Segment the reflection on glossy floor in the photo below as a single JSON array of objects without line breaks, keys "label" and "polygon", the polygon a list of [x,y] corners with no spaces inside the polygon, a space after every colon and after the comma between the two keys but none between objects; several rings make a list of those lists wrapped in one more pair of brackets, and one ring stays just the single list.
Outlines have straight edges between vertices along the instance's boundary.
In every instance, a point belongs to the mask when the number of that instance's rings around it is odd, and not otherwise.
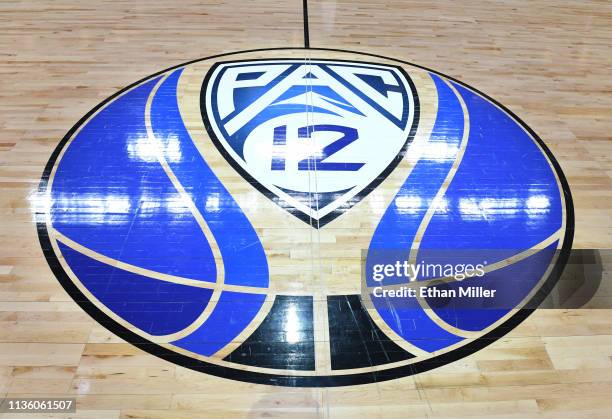
[{"label": "reflection on glossy floor", "polygon": [[[256,4],[248,17],[234,13],[238,5],[183,2],[181,7],[115,2],[87,10],[69,2],[48,4],[19,2],[1,5],[6,20],[0,42],[8,54],[2,66],[2,224],[0,255],[0,391],[3,396],[77,396],[80,417],[146,417],[227,416],[378,417],[482,415],[579,415],[608,416],[612,349],[612,323],[606,310],[538,311],[516,329],[484,349],[430,371],[385,382],[384,365],[416,365],[427,353],[458,344],[445,334],[411,341],[400,323],[385,320],[383,308],[365,311],[358,300],[361,250],[368,249],[373,235],[383,244],[393,240],[393,229],[376,228],[409,173],[421,189],[395,197],[400,218],[389,225],[409,225],[423,205],[412,198],[427,200],[427,185],[436,181],[432,171],[423,171],[409,157],[384,176],[370,194],[359,196],[369,177],[348,186],[360,199],[334,219],[315,230],[292,210],[306,205],[290,182],[272,193],[293,205],[278,205],[262,191],[276,185],[273,171],[262,173],[231,156],[231,144],[223,144],[227,120],[206,125],[198,101],[188,99],[199,94],[211,62],[203,61],[176,73],[168,73],[108,105],[137,110],[125,121],[126,130],[152,130],[154,138],[166,138],[155,147],[131,134],[111,154],[112,138],[102,141],[99,132],[122,130],[118,112],[88,122],[51,168],[53,205],[37,192],[39,178],[52,151],[69,128],[99,102],[138,79],[186,60],[236,50],[304,45],[301,2]],[[608,78],[611,10],[604,4],[559,5],[554,3],[489,5],[418,4],[310,2],[310,45],[380,54],[424,65],[473,85],[509,107],[543,138],[563,168],[572,190],[576,215],[575,248],[605,248],[611,246],[609,128],[606,116],[611,104]],[[479,145],[480,157],[468,148],[487,136],[479,115],[490,122],[494,111],[452,112],[477,106],[478,98],[459,85],[411,66],[404,67],[420,101],[418,128],[407,149],[436,131],[436,106],[448,110],[443,141],[452,154],[462,150],[468,172],[483,174],[479,188],[456,189],[441,176],[448,200],[446,211],[434,212],[418,244],[433,247],[447,238],[446,225],[454,216],[479,224],[464,231],[482,231],[481,239],[505,237],[517,248],[554,244],[565,233],[564,201],[551,166],[534,166],[526,144],[515,149],[523,155],[512,158],[513,149]],[[174,344],[173,351],[192,357],[194,353],[234,374],[251,372],[289,376],[345,376],[347,370],[366,374],[368,384],[336,388],[283,388],[219,378],[186,368],[174,357],[163,360],[129,344],[89,317],[60,286],[41,251],[35,222],[47,223],[50,242],[41,242],[47,254],[62,255],[58,263],[81,281],[93,278],[84,289],[98,299],[105,298],[114,322],[138,328],[150,342]],[[136,289],[151,308],[152,298],[170,295],[184,303],[181,316],[167,315],[162,323],[150,322],[138,307],[112,304],[134,290],[133,282],[152,275],[164,281],[167,291]],[[229,291],[244,323],[215,340],[193,338],[200,326],[214,323],[213,309],[196,319],[202,311],[195,301],[219,301]],[[458,339],[472,339],[466,331],[488,327],[500,318],[451,325],[440,312],[434,324]],[[315,59],[365,61],[362,55],[312,51],[306,54],[313,77],[323,78],[327,68]],[[230,224],[210,220],[220,207],[225,220],[232,208],[227,199],[235,199],[255,228],[250,234],[237,217]],[[189,150],[175,127],[163,126],[174,105],[197,149]],[[538,188],[527,195],[502,196],[521,175]],[[208,182],[192,182],[199,156],[214,170]],[[113,266],[114,288],[95,289],[106,266]],[[183,229],[203,228],[204,242],[185,241]],[[259,242],[269,268],[261,274],[253,239]],[[253,235],[247,250],[222,238]],[[208,193],[215,178],[229,190],[228,197]],[[255,60],[279,57],[263,52],[226,59]],[[225,280],[223,291],[205,283],[221,271]],[[342,108],[355,114],[364,111],[358,97]],[[305,50],[284,51],[284,59],[304,59]],[[418,108],[407,87],[403,109]],[[87,138],[87,126],[100,142],[78,142],[78,135]],[[498,220],[513,231],[494,234]],[[481,191],[488,200],[479,201],[469,193]],[[205,222],[186,216],[200,211]],[[180,199],[194,195],[193,208]],[[313,218],[325,221],[324,207]],[[229,310],[220,315],[240,322]],[[195,256],[184,249],[205,249]],[[376,58],[376,66],[393,64]],[[474,138],[467,133],[467,114]],[[314,208],[305,209],[311,223]],[[217,242],[206,251],[211,236]],[[172,232],[159,226],[174,224]]]}]

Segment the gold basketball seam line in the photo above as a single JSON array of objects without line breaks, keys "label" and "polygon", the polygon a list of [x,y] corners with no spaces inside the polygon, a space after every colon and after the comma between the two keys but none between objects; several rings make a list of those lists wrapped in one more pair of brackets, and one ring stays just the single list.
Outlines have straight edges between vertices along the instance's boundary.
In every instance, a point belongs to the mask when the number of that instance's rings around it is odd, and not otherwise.
[{"label": "gold basketball seam line", "polygon": [[[409,254],[409,261],[413,264],[416,260],[418,249],[423,236],[430,222],[438,207],[440,201],[445,194],[457,171],[465,153],[469,139],[470,127],[470,117],[463,99],[448,80],[442,79],[449,87],[453,92],[460,104],[463,115],[463,131],[460,145],[457,156],[452,166],[431,203],[416,233],[411,246],[411,250]],[[424,397],[431,409],[430,403],[425,393]],[[419,378],[415,376],[415,383],[418,384]],[[417,298],[417,301],[422,308],[420,302]],[[417,389],[422,386],[417,385]],[[421,393],[419,390],[419,395],[421,398]]]},{"label": "gold basketball seam line", "polygon": [[[436,122],[428,119],[428,124],[420,123],[415,134],[414,140],[405,154],[403,159],[400,165],[405,162],[407,163],[406,174],[403,181],[400,182],[400,187],[409,177],[424,152]],[[415,359],[431,355],[431,353],[421,349],[406,340],[394,331],[380,316],[377,310],[373,309],[367,309],[368,315],[380,330],[396,344],[411,354],[415,355]],[[438,96],[437,89],[430,88],[430,94],[435,94],[436,100],[430,105],[434,107],[433,115],[437,114],[438,108]],[[432,76],[428,71],[423,73],[432,85],[434,82]],[[390,197],[387,207],[393,204],[397,192]],[[411,360],[398,361],[398,365],[407,363]],[[380,185],[383,186],[389,177]],[[420,131],[426,130],[425,134]]]},{"label": "gold basketball seam line", "polygon": [[[536,253],[551,244],[556,240],[558,240],[562,229],[560,228],[542,241],[534,245],[530,248],[504,259],[491,264],[483,268],[484,273],[492,272],[518,262]],[[443,284],[456,281],[460,282],[475,278],[481,278],[476,275],[471,275],[462,280],[458,280],[452,276],[433,278],[425,280],[408,282],[409,283],[396,284],[385,286],[375,286],[367,287],[368,291],[372,291],[376,289],[383,288],[387,290],[399,290],[404,287],[409,288],[417,288],[433,286],[439,284]]]},{"label": "gold basketball seam line", "polygon": [[144,112],[147,139],[153,147],[159,163],[171,182],[175,189],[179,194],[184,205],[188,207],[209,244],[214,259],[217,272],[217,276],[216,285],[207,305],[200,315],[187,327],[174,333],[157,338],[164,341],[173,340],[177,340],[184,337],[198,329],[211,315],[220,299],[222,292],[221,286],[224,282],[225,278],[224,263],[223,257],[218,247],[216,240],[204,218],[197,207],[192,198],[186,191],[168,163],[163,153],[159,140],[156,136],[152,128],[151,113],[152,104],[158,90],[174,71],[169,73],[162,78],[158,82],[151,92],[147,100]]},{"label": "gold basketball seam line", "polygon": [[144,276],[157,280],[201,288],[207,288],[212,289],[216,287],[215,283],[203,280],[184,278],[162,273],[133,265],[107,256],[89,248],[71,239],[52,227],[50,231],[56,239],[72,249],[77,251],[99,262],[119,268],[126,271]]},{"label": "gold basketball seam line", "polygon": [[[268,314],[277,295],[286,295],[282,293],[276,293],[273,295],[269,294],[268,298],[273,298],[271,303],[267,301],[263,304],[258,313],[244,330],[234,338],[231,342],[211,356],[211,358],[202,356],[198,354],[188,351],[182,348],[178,348],[176,349],[183,353],[188,353],[192,356],[202,359],[212,359],[216,361],[220,358],[224,358],[232,352],[242,344],[246,338],[251,335],[261,322]],[[197,141],[193,141],[202,158],[205,158],[206,152],[201,148],[201,144]],[[179,100],[179,106],[181,107],[186,105]],[[222,365],[233,365],[235,364],[225,363]],[[286,372],[287,371],[279,370],[278,373]],[[179,81],[179,88],[183,77]],[[188,127],[189,132],[192,128],[193,127]],[[198,132],[206,132],[206,130],[202,130]],[[290,295],[296,295],[295,291]],[[169,347],[174,345],[168,344]],[[190,132],[190,136],[194,134]],[[304,294],[308,296],[312,294]],[[201,121],[199,118],[198,123]],[[207,98],[207,104],[209,99]]]},{"label": "gold basketball seam line", "polygon": [[[474,337],[492,329],[503,322],[508,317],[509,313],[483,330],[476,332],[467,331],[454,327],[439,317],[437,313],[433,310],[425,299],[417,295],[417,301],[430,319],[440,327],[449,332],[464,337]],[[518,262],[533,254],[533,250],[546,247],[558,239],[561,228],[541,242],[535,245],[529,249],[511,257],[488,266],[484,269],[486,273],[499,269]],[[437,204],[431,206],[429,210],[433,209],[432,214],[426,214],[427,218],[422,221],[414,241],[410,260],[414,263],[416,259],[416,253],[420,246],[420,242],[436,209]],[[469,131],[469,115],[463,97],[448,79],[441,78],[451,89],[460,102]],[[453,282],[455,278],[444,278],[438,280],[434,279],[418,283],[418,287],[427,286],[427,283],[444,283]],[[443,194],[434,198],[435,204],[445,193],[458,169],[458,165],[453,174],[452,178],[445,179],[443,186],[444,189]],[[534,289],[521,302],[521,307],[525,303],[528,297],[534,294]],[[461,160],[466,149],[462,147],[461,154]],[[548,266],[547,272],[551,271],[551,266]],[[540,283],[545,276],[544,276],[537,282]]]},{"label": "gold basketball seam line", "polygon": [[[463,337],[472,338],[476,338],[493,329],[505,321],[509,313],[503,316],[492,324],[481,330],[477,331],[470,331],[457,328],[439,317],[435,310],[431,308],[426,299],[417,294],[417,299],[423,309],[432,320],[439,326],[449,332]],[[485,268],[484,271],[487,273],[506,267],[519,262],[537,253],[559,239],[561,228],[541,242],[526,250],[509,258],[503,260],[490,265],[496,267],[489,269]],[[516,307],[523,306],[531,297],[536,292],[541,281],[546,278],[554,266],[554,263],[550,263],[542,277],[538,281],[537,285],[530,291]],[[444,283],[449,283],[454,281],[447,281]],[[470,279],[474,276],[465,279]]]},{"label": "gold basketball seam line", "polygon": [[[545,153],[543,148],[539,141],[537,141],[533,134],[529,132],[524,125],[528,125],[524,123],[519,123],[518,118],[510,114],[508,110],[505,109],[499,104],[492,101],[479,92],[473,90],[469,88],[470,92],[495,107],[518,125],[523,132],[529,137],[542,154],[550,169],[553,174],[554,175],[561,201],[561,208],[563,213],[561,230],[565,232],[566,220],[566,204],[565,195],[563,191],[564,189],[560,181],[557,171],[548,155]],[[559,248],[562,244],[560,241]]]},{"label": "gold basketball seam line", "polygon": [[[452,166],[444,180],[441,187],[436,194],[417,230],[409,255],[409,259],[413,264],[416,257],[416,252],[418,248],[413,249],[415,243],[420,243],[420,239],[424,232],[437,207],[440,198],[445,194],[449,184],[457,171],[464,154],[469,136],[469,115],[467,114],[465,104],[453,87],[449,85],[455,95],[460,103],[463,111],[463,120],[464,120],[462,137],[458,154]],[[395,287],[399,288],[407,285],[403,284],[385,287],[385,289],[392,289]],[[386,332],[389,330],[393,331],[393,336],[405,340],[395,332],[389,327],[384,331]],[[372,302],[370,291],[366,297]],[[373,290],[378,287],[367,287],[368,290]],[[415,346],[420,352],[422,350]],[[384,320],[380,319],[385,323]],[[444,80],[447,84],[448,82]]]},{"label": "gold basketball seam line", "polygon": [[430,222],[438,207],[440,201],[446,192],[458,170],[466,150],[470,132],[470,119],[467,107],[463,99],[453,86],[447,80],[443,79],[456,96],[459,102],[463,112],[463,131],[460,146],[456,157],[450,170],[432,201],[416,232],[410,251],[409,260],[413,263],[415,262],[420,243],[425,232]]},{"label": "gold basketball seam line", "polygon": [[[314,309],[315,353],[316,371],[321,370],[328,374],[331,372],[331,350],[329,332],[329,323],[327,301],[326,296],[315,292]],[[318,253],[318,268],[319,274],[317,287],[318,289],[323,281],[323,276],[321,262],[321,246],[319,222],[318,181],[316,161],[313,157],[315,194],[314,195],[316,206],[317,221]],[[409,94],[410,113],[407,121],[411,124],[414,119],[414,100],[412,94]],[[307,99],[312,100],[312,88],[309,78],[306,83]],[[310,112],[307,112],[307,125],[310,126]],[[306,58],[306,65],[310,65],[310,59]],[[314,103],[312,103],[309,108],[314,109]],[[314,259],[315,254],[311,252],[311,258]],[[309,185],[310,183],[310,170],[309,172]],[[314,271],[314,261],[312,264]],[[313,117],[315,112],[312,112]]]},{"label": "gold basketball seam line", "polygon": [[[236,290],[241,291],[245,289],[256,289],[258,294],[267,294],[268,290],[260,288],[242,286],[232,286],[228,284],[223,285],[217,282],[218,287],[214,291],[210,301],[200,317],[194,321],[194,323],[176,334],[181,333],[185,336],[196,330],[199,327],[209,318],[219,302],[222,291],[229,291],[236,287]],[[257,314],[239,334],[209,357],[205,357],[209,359],[212,357],[218,358],[224,355],[228,355],[242,343],[238,339],[245,336],[248,331],[249,335],[254,331],[249,327],[258,319],[262,320],[265,317],[263,313],[267,314],[271,308],[271,304],[266,311],[266,302],[260,308]],[[150,106],[154,93],[150,98],[150,102],[147,103],[147,111],[145,115],[145,119],[147,122],[147,133],[154,138],[150,121]],[[217,245],[212,232],[208,231],[213,238],[211,244],[211,248],[215,249]],[[177,190],[181,189],[183,193],[187,193],[182,189],[182,185],[176,180],[178,185]],[[179,83],[177,81],[176,92],[175,92],[178,96]],[[181,348],[171,343],[167,342],[168,345],[171,345],[175,348]],[[169,176],[174,174],[168,166]],[[158,155],[163,158],[158,146]],[[190,201],[195,208],[197,212],[197,207]],[[193,352],[183,349],[188,352],[194,354]],[[207,230],[209,225],[205,224]],[[200,153],[201,156],[204,160],[204,156]],[[198,211],[197,213],[201,216]]]},{"label": "gold basketball seam line", "polygon": [[254,366],[246,364],[242,364],[224,360],[216,356],[222,352],[218,352],[210,357],[191,352],[183,348],[174,345],[170,343],[161,343],[160,346],[190,357],[208,362],[212,364],[237,370],[242,370],[255,372],[291,376],[316,376],[317,372],[314,370],[298,370],[274,368],[262,367]]},{"label": "gold basketball seam line", "polygon": [[[66,273],[77,287],[88,300],[95,304],[98,309],[116,322],[132,332],[142,336],[152,341],[155,341],[156,336],[148,334],[122,318],[97,299],[80,280],[62,256],[57,258]],[[57,255],[62,255],[57,245],[59,241],[54,236],[54,231],[49,230],[50,238],[53,237],[52,246]]]},{"label": "gold basketball seam line", "polygon": [[[487,273],[507,266],[518,262],[533,254],[534,249],[542,249],[553,243],[558,237],[562,229],[559,229],[541,242],[518,254],[488,266],[483,270]],[[466,331],[455,327],[449,324],[438,316],[436,312],[432,309],[424,298],[417,296],[417,300],[419,304],[430,318],[440,327],[447,331],[463,337],[474,337],[478,334],[484,333],[482,331],[476,332]],[[416,253],[420,245],[420,241],[425,232],[436,209],[436,205],[432,205],[427,212],[433,208],[431,215],[423,220],[416,235],[413,244],[416,244],[411,252],[411,260],[414,264],[416,257]],[[413,283],[412,287],[420,287],[427,286],[432,283],[449,283],[457,280],[452,277],[439,278]],[[450,87],[460,102],[464,114],[467,118],[468,129],[469,131],[469,117],[463,97],[450,82],[444,78],[441,79]],[[506,315],[485,329],[484,332],[492,329],[506,319],[508,315]],[[452,180],[447,177],[443,184],[445,193]],[[524,304],[529,295],[533,295],[533,290],[523,300],[520,305]],[[434,199],[435,202],[444,195],[437,196]],[[454,166],[453,179],[457,169]],[[465,150],[464,147],[461,154],[461,160]],[[550,272],[550,265],[546,272]],[[541,278],[538,283],[543,279]]]},{"label": "gold basketball seam line", "polygon": [[164,155],[158,139],[152,129],[151,116],[151,111],[152,103],[157,92],[161,86],[172,73],[161,78],[151,92],[147,100],[145,108],[145,124],[147,135],[147,139],[153,147],[157,158],[161,166],[181,198],[181,202],[189,209],[209,243],[214,256],[215,263],[217,270],[217,282],[223,283],[225,279],[223,257],[218,248],[216,240],[204,218],[197,207],[189,193],[188,194],[169,165]]}]

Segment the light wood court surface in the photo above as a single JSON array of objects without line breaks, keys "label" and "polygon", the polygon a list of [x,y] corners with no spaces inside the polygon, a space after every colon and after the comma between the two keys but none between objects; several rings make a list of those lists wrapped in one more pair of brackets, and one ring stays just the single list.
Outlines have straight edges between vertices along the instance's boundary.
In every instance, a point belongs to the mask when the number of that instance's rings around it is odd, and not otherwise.
[{"label": "light wood court surface", "polygon": [[[303,45],[302,1],[243,1],[7,1],[0,2],[0,397],[78,397],[78,413],[70,417],[95,418],[174,418],[219,417],[410,417],[487,416],[612,417],[612,312],[605,310],[541,310],[504,338],[481,351],[431,372],[376,384],[327,389],[285,388],[231,381],[184,369],[145,353],[114,336],[87,316],[60,287],[42,255],[35,227],[36,188],[49,155],[69,128],[96,104],[126,85],[157,71],[195,58],[239,50]],[[309,1],[310,43],[313,47],[341,48],[390,56],[432,68],[477,87],[510,108],[541,136],[559,161],[571,185],[576,213],[575,248],[612,248],[612,80],[612,3],[605,1],[418,2],[391,0],[387,1]]]}]

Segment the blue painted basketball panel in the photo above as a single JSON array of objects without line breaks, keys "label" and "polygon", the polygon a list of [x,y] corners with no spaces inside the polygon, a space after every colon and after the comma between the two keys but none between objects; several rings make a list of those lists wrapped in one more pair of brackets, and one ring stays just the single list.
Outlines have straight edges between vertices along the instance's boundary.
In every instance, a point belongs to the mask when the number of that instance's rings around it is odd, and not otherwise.
[{"label": "blue painted basketball panel", "polygon": [[[268,266],[259,239],[238,205],[203,160],[186,131],[179,112],[175,91],[180,69],[164,80],[156,78],[126,93],[94,115],[75,137],[64,154],[54,176],[52,218],[54,227],[72,241],[104,256],[160,274],[168,274],[183,278],[245,286],[268,287]],[[185,329],[204,312],[212,296],[212,289],[176,284],[121,270],[87,257],[60,242],[58,246],[70,267],[82,283],[103,306],[114,312],[126,322],[151,335],[171,334]],[[223,292],[218,301],[210,301],[216,309],[195,332],[194,337],[206,330],[208,344],[192,347],[195,353],[208,356],[225,346],[254,319],[266,295],[239,293],[228,299],[233,293]],[[222,259],[223,277],[219,279],[211,246],[186,200],[162,166],[162,161],[168,166],[197,208],[211,232]]]},{"label": "blue painted basketball panel", "polygon": [[[509,254],[530,248],[560,230],[562,220],[561,195],[551,166],[544,154],[527,132],[498,107],[455,83],[456,88],[465,101],[470,122],[470,132],[465,153],[456,174],[445,193],[444,209],[436,211],[421,245],[422,248],[458,247],[468,249],[507,249]],[[449,235],[456,238],[449,241]]]},{"label": "blue painted basketball panel", "polygon": [[58,244],[63,256],[81,282],[93,296],[109,309],[129,323],[152,335],[164,335],[177,332],[185,328],[195,321],[204,310],[209,301],[212,294],[212,289],[193,287],[162,281],[133,273],[102,263],[77,252],[65,245]]},{"label": "blue painted basketball panel", "polygon": [[[443,249],[444,264],[493,264],[527,250],[549,238],[561,228],[561,197],[552,168],[546,157],[527,132],[498,107],[456,83],[449,83],[432,74],[438,93],[438,113],[429,141],[432,152],[422,156],[381,219],[370,244],[366,272],[373,272],[374,264],[387,264],[406,259],[415,245],[419,248],[415,263],[425,263]],[[507,268],[494,271],[481,278],[469,279],[469,283],[453,282],[435,288],[457,290],[467,285],[499,288],[498,300],[487,300],[491,307],[482,307],[482,300],[477,298],[424,299],[438,307],[449,304],[451,308],[436,309],[436,314],[450,326],[467,331],[482,330],[492,325],[521,303],[540,281],[555,253],[543,250],[536,256]],[[423,305],[416,296],[399,299],[378,298],[374,296],[373,301],[379,315],[395,333],[420,348],[431,352],[456,344],[459,338],[428,316]],[[369,276],[365,281],[370,287],[407,284],[407,278],[391,275],[378,282]],[[440,274],[420,274],[419,281],[440,278]],[[467,249],[471,252],[449,252],[450,249]],[[430,221],[425,218],[433,206],[434,211]],[[449,187],[439,196],[445,181]],[[417,232],[423,228],[422,237],[417,240]],[[457,302],[464,307],[459,310],[453,308]],[[422,342],[421,337],[426,335],[430,337]],[[461,109],[460,101],[464,103],[465,111]]]},{"label": "blue painted basketball panel", "polygon": [[535,289],[542,279],[554,256],[558,243],[556,242],[538,252],[508,266],[486,273],[483,277],[469,279],[465,282],[459,281],[450,282],[437,287],[442,290],[454,290],[459,296],[459,289],[466,286],[495,292],[493,297],[477,296],[479,297],[431,298],[425,298],[430,308],[434,310],[441,319],[452,326],[465,331],[480,331],[490,326],[509,313],[513,309],[520,306],[527,296]]},{"label": "blue painted basketball panel", "polygon": [[266,298],[266,294],[255,294],[226,291],[221,294],[215,309],[205,323],[204,323],[191,334],[173,343],[179,347],[204,356],[209,356],[213,355],[232,341],[244,330],[258,313]]},{"label": "blue painted basketball panel", "polygon": [[[366,260],[365,272],[372,272],[372,264],[385,263],[384,259],[395,259],[407,256],[413,244],[415,236],[422,222],[444,182],[458,155],[465,127],[464,115],[458,98],[440,76],[432,75],[437,90],[438,110],[428,142],[433,150],[442,150],[442,153],[426,153],[418,161],[383,214],[372,237],[368,250],[369,254]],[[379,284],[384,286],[404,283],[406,278],[398,278],[391,276],[386,278]],[[367,286],[379,285],[371,277],[366,277]]]},{"label": "blue painted basketball panel", "polygon": [[53,180],[51,217],[53,227],[72,240],[108,257],[143,268],[163,273],[211,282],[216,282],[216,270],[211,248],[193,216],[163,170],[146,135],[145,122],[145,105],[157,78],[123,95],[98,113],[79,131],[66,150],[56,170]]},{"label": "blue painted basketball panel", "polygon": [[168,164],[193,201],[197,209],[201,213],[212,233],[223,259],[226,284],[260,287],[268,287],[268,266],[263,249],[255,231],[241,209],[201,156],[186,129],[178,107],[176,94],[178,80],[181,74],[181,69],[175,71],[161,84],[153,101],[151,112],[151,121],[153,133],[161,142],[167,144],[162,150]]}]

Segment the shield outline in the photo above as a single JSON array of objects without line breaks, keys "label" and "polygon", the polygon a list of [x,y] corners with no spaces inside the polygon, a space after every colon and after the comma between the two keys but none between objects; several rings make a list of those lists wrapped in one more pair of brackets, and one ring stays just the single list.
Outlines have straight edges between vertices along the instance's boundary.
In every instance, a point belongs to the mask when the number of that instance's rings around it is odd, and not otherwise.
[{"label": "shield outline", "polygon": [[318,230],[346,212],[368,195],[390,175],[404,157],[409,146],[414,139],[420,121],[420,105],[416,87],[414,83],[404,68],[400,66],[373,62],[344,60],[340,59],[320,59],[310,58],[306,63],[321,62],[374,65],[395,69],[406,81],[410,89],[407,93],[413,97],[413,117],[408,134],[400,150],[383,171],[352,197],[330,212],[320,218],[314,218],[310,215],[298,209],[292,204],[288,202],[260,182],[236,161],[217,136],[206,105],[207,99],[207,92],[213,75],[219,66],[249,62],[284,61],[295,61],[295,58],[264,58],[260,59],[248,59],[229,61],[219,61],[213,64],[204,78],[200,91],[200,111],[206,131],[216,148],[228,163],[237,172],[250,184],[274,203],[294,216],[314,228]]}]

